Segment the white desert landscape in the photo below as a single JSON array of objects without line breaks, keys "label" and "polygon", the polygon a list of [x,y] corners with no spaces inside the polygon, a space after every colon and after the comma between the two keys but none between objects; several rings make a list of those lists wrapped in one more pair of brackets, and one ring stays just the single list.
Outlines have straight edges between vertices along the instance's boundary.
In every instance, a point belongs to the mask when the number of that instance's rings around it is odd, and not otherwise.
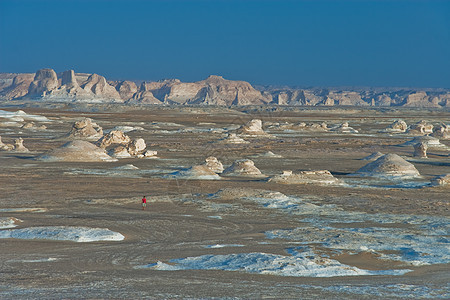
[{"label": "white desert landscape", "polygon": [[[447,132],[450,116],[447,109],[329,107],[261,106],[216,107],[193,105],[143,105],[82,102],[76,105],[66,102],[29,101],[24,99],[4,103],[0,111],[1,161],[0,242],[2,274],[1,298],[235,298],[341,298],[364,299],[428,298],[447,299],[450,295],[448,280],[450,259],[448,235],[450,225],[449,180],[450,167],[449,140],[431,136],[435,125],[441,134]],[[412,132],[424,119],[430,130]],[[142,211],[140,201],[145,194],[148,208]],[[23,127],[29,122],[35,123],[30,128]]]},{"label": "white desert landscape", "polygon": [[357,300],[412,299],[450,299],[450,1],[346,0],[113,0],[66,1],[58,0],[0,0],[0,299],[210,299],[214,300],[261,299],[353,299]]}]

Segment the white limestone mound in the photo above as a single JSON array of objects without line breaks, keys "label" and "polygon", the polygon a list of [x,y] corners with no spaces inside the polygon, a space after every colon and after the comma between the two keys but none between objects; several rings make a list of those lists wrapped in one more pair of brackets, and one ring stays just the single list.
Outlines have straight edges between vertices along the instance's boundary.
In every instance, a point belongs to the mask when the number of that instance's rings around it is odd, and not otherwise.
[{"label": "white limestone mound", "polygon": [[27,113],[21,110],[15,111],[17,112],[12,112],[1,110],[0,111],[0,118],[4,118],[13,121],[23,122],[26,121],[49,122],[51,121],[47,118],[48,117],[37,115],[27,114]]},{"label": "white limestone mound", "polygon": [[109,150],[108,153],[111,157],[118,158],[131,158],[131,154],[129,153],[127,148],[124,146],[121,145]]},{"label": "white limestone mound", "polygon": [[111,132],[112,131],[120,131],[124,133],[126,133],[134,131],[143,131],[144,129],[143,127],[135,126],[116,126],[111,129],[104,130],[103,132],[106,133],[106,134]]},{"label": "white limestone mound", "polygon": [[155,158],[158,152],[156,151],[147,150],[145,140],[141,138],[133,140],[127,144],[121,144],[109,150],[108,153],[111,156],[117,158],[128,158],[132,157],[143,158]]},{"label": "white limestone mound", "polygon": [[23,144],[24,140],[22,138],[18,138],[14,140],[14,145],[10,144],[6,144],[2,142],[1,135],[0,137],[0,150],[8,151],[23,152],[29,152],[29,151]]},{"label": "white limestone mound", "polygon": [[271,151],[266,151],[268,152],[258,154],[251,156],[254,158],[281,158],[284,157],[278,154],[276,154]]},{"label": "white limestone mound", "polygon": [[222,174],[224,176],[238,176],[259,177],[265,177],[265,175],[261,173],[261,171],[255,166],[253,161],[248,159],[243,159],[241,160],[237,160],[229,167],[224,170]]},{"label": "white limestone mound", "polygon": [[329,130],[333,132],[344,133],[358,133],[358,131],[351,127],[350,128],[348,122],[345,122],[340,125],[334,127]]},{"label": "white limestone mound", "polygon": [[108,162],[117,161],[117,159],[113,158],[108,155],[104,149],[100,148],[93,144],[87,141],[79,140],[75,140],[65,144],[59,148],[54,149],[36,159],[46,161],[55,161],[78,162],[94,162],[103,161]]},{"label": "white limestone mound", "polygon": [[434,186],[443,186],[450,187],[450,173],[446,174],[445,174],[434,177],[431,181],[431,185]]},{"label": "white limestone mound", "polygon": [[425,143],[428,147],[429,148],[441,148],[445,149],[448,147],[445,145],[440,143],[439,139],[434,137],[428,136],[418,136],[409,141],[406,142],[398,146],[413,146],[419,143]]},{"label": "white limestone mound", "polygon": [[371,154],[370,155],[363,158],[360,160],[371,160],[369,161],[375,160],[379,158],[384,155],[383,153],[379,152],[375,152]]},{"label": "white limestone mound", "polygon": [[328,170],[319,170],[317,171],[302,171],[299,173],[295,174],[291,171],[283,171],[283,173],[279,175],[273,176],[267,181],[272,183],[287,184],[338,184],[339,180],[332,175]]},{"label": "white limestone mound", "polygon": [[429,134],[433,132],[433,126],[432,124],[428,124],[426,121],[422,120],[418,122],[418,123],[410,125],[410,126],[407,132],[409,134],[422,135]]},{"label": "white limestone mound", "polygon": [[248,144],[249,142],[239,137],[234,133],[229,133],[226,137],[218,141],[217,142],[217,143],[226,144]]},{"label": "white limestone mound", "polygon": [[19,152],[29,152],[29,151],[23,144],[24,140],[21,138],[16,138],[14,142],[14,151]]},{"label": "white limestone mound", "polygon": [[413,155],[414,157],[423,158],[427,158],[427,151],[428,147],[426,143],[422,142],[421,143],[415,144],[414,147],[414,151]]},{"label": "white limestone mound", "polygon": [[0,230],[0,238],[10,238],[30,240],[34,239],[57,240],[80,242],[109,241],[120,241],[124,239],[123,235],[105,228],[74,227],[68,226],[43,226],[39,227],[33,227],[18,229]]},{"label": "white limestone mound", "polygon": [[16,224],[20,222],[24,222],[22,220],[12,217],[0,217],[0,229],[2,229],[13,228],[17,226]]},{"label": "white limestone mound", "polygon": [[449,126],[446,124],[440,123],[442,124],[439,124],[433,128],[433,133],[430,135],[433,137],[438,138],[442,140],[446,140],[450,139],[450,126]]},{"label": "white limestone mound", "polygon": [[356,173],[356,175],[364,176],[383,177],[389,178],[402,177],[416,177],[421,176],[415,166],[396,154],[389,153],[383,156],[359,169]]},{"label": "white limestone mound", "polygon": [[103,129],[97,123],[93,122],[93,120],[89,118],[85,118],[83,119],[75,122],[72,127],[71,131],[69,133],[69,137],[90,140],[97,140],[103,136]]},{"label": "white limestone mound", "polygon": [[386,128],[383,132],[400,133],[405,133],[408,127],[405,121],[401,120],[396,120]]},{"label": "white limestone mound", "polygon": [[223,164],[215,157],[211,156],[205,159],[205,165],[211,170],[216,173],[222,173],[224,170]]},{"label": "white limestone mound", "polygon": [[246,135],[267,135],[267,133],[263,130],[262,125],[262,121],[259,119],[254,119],[238,128],[236,132],[239,134]]},{"label": "white limestone mound", "polygon": [[39,125],[37,125],[33,122],[28,122],[21,126],[22,129],[41,130],[43,130],[47,129],[47,126],[43,125],[37,126]]},{"label": "white limestone mound", "polygon": [[116,167],[113,169],[122,170],[136,170],[140,169],[132,164],[127,164],[122,166]]},{"label": "white limestone mound", "polygon": [[189,168],[183,169],[179,171],[164,176],[165,178],[184,179],[208,180],[219,180],[220,176],[213,171],[208,167],[205,165],[196,165],[198,166],[193,166]]},{"label": "white limestone mound", "polygon": [[131,142],[131,138],[129,136],[118,130],[114,130],[109,133],[105,135],[97,141],[97,143],[101,148],[105,149],[113,144],[127,145]]},{"label": "white limestone mound", "polygon": [[10,144],[7,144],[3,143],[3,142],[1,138],[1,135],[0,138],[0,150],[9,151],[14,150],[14,145]]}]

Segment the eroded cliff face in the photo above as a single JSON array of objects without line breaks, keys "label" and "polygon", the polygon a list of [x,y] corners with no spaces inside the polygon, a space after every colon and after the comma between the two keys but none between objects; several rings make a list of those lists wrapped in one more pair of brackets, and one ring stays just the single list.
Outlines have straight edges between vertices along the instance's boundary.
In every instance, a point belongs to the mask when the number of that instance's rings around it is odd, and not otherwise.
[{"label": "eroded cliff face", "polygon": [[255,89],[249,82],[228,80],[220,76],[213,75],[204,80],[196,82],[182,82],[177,79],[169,79],[160,81],[136,83],[132,81],[107,81],[105,77],[97,74],[75,73],[72,69],[58,74],[53,69],[42,69],[33,74],[22,74],[0,73],[0,101],[6,101],[18,99],[34,99],[47,101],[117,102],[136,104],[169,105],[181,105],[188,104],[225,106],[238,105],[263,105],[267,104],[305,106],[393,106],[416,107],[430,107],[435,108],[450,107],[450,90],[440,89],[363,89],[311,88],[305,89],[283,88],[263,88]]}]

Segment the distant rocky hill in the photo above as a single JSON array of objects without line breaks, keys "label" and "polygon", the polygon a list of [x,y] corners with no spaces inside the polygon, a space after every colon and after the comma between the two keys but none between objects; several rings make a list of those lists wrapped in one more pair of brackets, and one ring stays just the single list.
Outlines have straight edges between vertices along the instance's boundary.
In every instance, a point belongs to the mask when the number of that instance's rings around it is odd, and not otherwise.
[{"label": "distant rocky hill", "polygon": [[35,74],[27,73],[18,74],[8,73],[0,73],[0,101],[23,100],[32,100],[62,102],[87,102],[124,103],[169,105],[178,104],[218,105],[222,106],[241,105],[263,105],[267,104],[304,106],[384,106],[421,107],[432,107],[437,108],[450,107],[450,90],[442,89],[360,89],[316,88],[262,87],[255,89],[249,82],[228,80],[218,76],[213,75],[204,80],[196,82],[182,82],[177,79],[172,79],[154,82],[144,82],[137,84],[132,81],[107,81],[105,77],[95,74],[76,73],[72,70],[57,73],[51,69],[40,69]]}]

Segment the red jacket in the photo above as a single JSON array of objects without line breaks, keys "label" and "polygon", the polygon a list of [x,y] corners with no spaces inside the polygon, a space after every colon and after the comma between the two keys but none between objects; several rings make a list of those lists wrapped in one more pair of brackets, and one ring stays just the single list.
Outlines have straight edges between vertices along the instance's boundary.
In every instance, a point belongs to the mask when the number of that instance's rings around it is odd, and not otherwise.
[{"label": "red jacket", "polygon": [[146,203],[147,199],[145,198],[143,198],[142,201],[142,203]]}]

